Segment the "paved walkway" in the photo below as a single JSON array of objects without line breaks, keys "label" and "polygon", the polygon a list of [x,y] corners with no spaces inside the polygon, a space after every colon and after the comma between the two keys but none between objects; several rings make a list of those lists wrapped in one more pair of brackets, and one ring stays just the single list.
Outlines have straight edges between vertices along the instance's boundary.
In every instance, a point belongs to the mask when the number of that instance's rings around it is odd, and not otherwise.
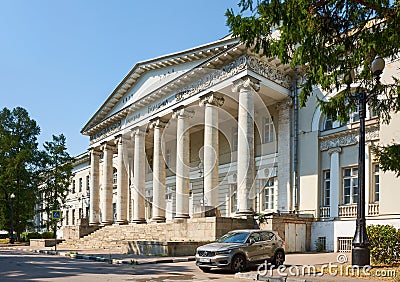
[{"label": "paved walkway", "polygon": [[[79,249],[81,250],[71,249],[67,250],[65,249],[54,251],[54,247],[38,248],[33,248],[29,246],[13,245],[4,246],[0,246],[0,248],[3,248],[27,252],[33,252],[53,255],[68,256],[72,258],[89,260],[117,264],[135,264],[137,265],[146,264],[169,263],[190,261],[194,261],[194,256],[174,257],[151,256],[128,254],[120,254],[113,251],[107,251],[103,249]],[[285,273],[288,273],[286,281],[366,281],[364,279],[330,275],[326,274],[322,276],[308,276],[290,275],[289,271],[296,270],[296,265],[301,272],[301,267],[305,265],[312,266],[319,268],[324,265],[334,264],[339,266],[350,263],[351,257],[351,253],[304,253],[300,254],[287,254],[285,264],[286,268]],[[260,278],[256,270],[252,270],[243,274],[245,276],[239,276],[236,278],[242,278],[253,279]],[[280,277],[275,269],[272,274],[275,277]],[[371,277],[367,281],[379,281]],[[269,272],[266,276],[270,276]],[[277,280],[269,280],[272,281],[279,281]]]}]

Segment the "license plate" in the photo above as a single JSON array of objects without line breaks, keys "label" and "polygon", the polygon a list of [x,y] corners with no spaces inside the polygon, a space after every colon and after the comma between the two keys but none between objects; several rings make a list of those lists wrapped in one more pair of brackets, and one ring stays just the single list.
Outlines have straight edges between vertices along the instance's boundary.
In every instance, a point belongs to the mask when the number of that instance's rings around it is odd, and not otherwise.
[{"label": "license plate", "polygon": [[200,258],[199,261],[204,263],[208,263],[212,261],[211,260],[210,258]]}]

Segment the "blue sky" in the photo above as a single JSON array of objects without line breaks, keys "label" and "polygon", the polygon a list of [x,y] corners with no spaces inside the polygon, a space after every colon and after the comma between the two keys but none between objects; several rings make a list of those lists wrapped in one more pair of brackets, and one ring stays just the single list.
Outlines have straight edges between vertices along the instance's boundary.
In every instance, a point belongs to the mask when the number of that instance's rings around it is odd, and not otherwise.
[{"label": "blue sky", "polygon": [[67,145],[71,155],[80,154],[88,148],[89,138],[80,134],[81,129],[136,62],[197,46],[219,39],[229,33],[224,15],[227,8],[235,8],[238,2],[234,0],[155,0],[151,1],[129,0],[70,0],[66,1],[42,0],[0,0],[0,108],[24,107],[41,128],[39,143],[50,140],[52,135],[63,133],[67,138]]}]

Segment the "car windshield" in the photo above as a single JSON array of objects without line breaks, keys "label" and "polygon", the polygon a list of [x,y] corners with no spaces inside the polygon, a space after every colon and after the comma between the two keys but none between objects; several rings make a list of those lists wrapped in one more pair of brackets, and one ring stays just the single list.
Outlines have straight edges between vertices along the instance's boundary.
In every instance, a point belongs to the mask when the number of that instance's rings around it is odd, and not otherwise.
[{"label": "car windshield", "polygon": [[217,242],[222,243],[244,243],[247,238],[249,234],[250,233],[244,232],[240,232],[236,233],[228,233],[217,239]]}]

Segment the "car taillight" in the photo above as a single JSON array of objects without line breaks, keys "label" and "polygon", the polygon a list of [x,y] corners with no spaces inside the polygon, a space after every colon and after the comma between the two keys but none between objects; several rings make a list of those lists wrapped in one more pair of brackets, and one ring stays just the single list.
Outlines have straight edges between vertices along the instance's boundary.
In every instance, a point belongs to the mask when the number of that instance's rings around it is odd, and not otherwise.
[{"label": "car taillight", "polygon": [[285,245],[285,241],[282,241],[282,245],[284,246]]}]

